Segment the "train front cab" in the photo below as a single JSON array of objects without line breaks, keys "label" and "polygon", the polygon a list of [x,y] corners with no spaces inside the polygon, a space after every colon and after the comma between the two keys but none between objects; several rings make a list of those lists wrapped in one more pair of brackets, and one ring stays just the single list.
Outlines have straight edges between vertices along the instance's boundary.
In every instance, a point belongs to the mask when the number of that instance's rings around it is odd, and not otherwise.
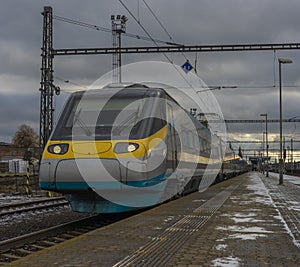
[{"label": "train front cab", "polygon": [[[99,114],[94,134],[90,137],[87,133],[92,131],[93,126],[89,124],[88,119],[92,113],[98,112],[96,103],[105,98],[102,93],[96,92],[84,98],[81,93],[74,93],[67,103],[63,112],[43,154],[40,171],[40,185],[42,189],[64,193],[70,201],[73,210],[84,212],[117,212],[130,210],[134,207],[118,205],[110,202],[96,193],[97,189],[118,190],[126,185],[142,188],[157,184],[166,179],[168,166],[174,166],[175,154],[170,151],[165,159],[166,149],[159,140],[167,143],[168,129],[165,117],[165,106],[162,100],[165,96],[161,90],[138,90],[130,89],[117,94],[107,102]],[[165,158],[157,167],[149,166],[154,155]],[[111,125],[119,114],[121,109],[124,117],[119,126]],[[102,176],[106,172],[117,181],[113,182]],[[143,119],[132,119],[134,113]],[[128,133],[126,129],[131,129]]]}]

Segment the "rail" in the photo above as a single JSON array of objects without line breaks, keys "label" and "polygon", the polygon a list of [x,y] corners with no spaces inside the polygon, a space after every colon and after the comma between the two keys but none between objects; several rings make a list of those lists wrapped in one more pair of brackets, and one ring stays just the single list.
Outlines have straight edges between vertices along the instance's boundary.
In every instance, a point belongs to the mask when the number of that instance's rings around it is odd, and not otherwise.
[{"label": "rail", "polygon": [[68,205],[68,201],[63,197],[59,197],[55,198],[45,199],[40,200],[17,203],[14,203],[0,206],[0,216],[8,215],[17,213],[21,213],[31,211],[45,209],[55,207]]}]

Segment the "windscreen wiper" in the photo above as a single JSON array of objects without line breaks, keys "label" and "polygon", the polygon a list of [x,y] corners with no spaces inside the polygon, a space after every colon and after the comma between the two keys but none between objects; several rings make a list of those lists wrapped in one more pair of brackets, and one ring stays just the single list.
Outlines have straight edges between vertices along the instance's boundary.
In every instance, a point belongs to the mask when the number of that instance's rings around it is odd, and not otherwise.
[{"label": "windscreen wiper", "polygon": [[133,120],[137,115],[137,111],[134,112],[127,117],[122,123],[117,126],[113,128],[113,134],[116,135],[120,135],[121,131],[123,130],[123,126],[127,123]]},{"label": "windscreen wiper", "polygon": [[78,112],[74,115],[74,121],[73,125],[77,123],[84,132],[86,135],[87,136],[92,136],[92,132],[88,127],[82,120],[80,117],[81,109],[81,107]]}]

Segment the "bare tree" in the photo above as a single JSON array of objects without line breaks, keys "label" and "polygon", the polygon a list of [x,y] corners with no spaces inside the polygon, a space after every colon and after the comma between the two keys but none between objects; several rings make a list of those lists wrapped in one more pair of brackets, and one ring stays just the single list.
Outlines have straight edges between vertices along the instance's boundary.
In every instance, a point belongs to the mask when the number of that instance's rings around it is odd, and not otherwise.
[{"label": "bare tree", "polygon": [[13,137],[12,141],[13,141],[14,146],[22,148],[24,151],[24,159],[28,159],[33,156],[34,152],[34,148],[38,147],[39,139],[38,135],[35,132],[31,127],[25,124],[23,124],[18,127],[17,131]]}]

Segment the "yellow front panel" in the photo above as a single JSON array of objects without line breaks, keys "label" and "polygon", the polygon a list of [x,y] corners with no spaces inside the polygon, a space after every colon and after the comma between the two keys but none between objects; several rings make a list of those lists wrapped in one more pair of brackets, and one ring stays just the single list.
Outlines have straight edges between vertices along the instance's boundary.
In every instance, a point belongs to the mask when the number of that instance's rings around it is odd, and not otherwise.
[{"label": "yellow front panel", "polygon": [[[133,140],[105,140],[87,141],[79,140],[81,141],[73,140],[59,141],[53,140],[49,140],[43,153],[43,159],[75,158],[96,158],[94,157],[103,158],[128,158],[133,157],[140,158],[146,156],[151,150],[154,147],[163,140],[164,140],[167,134],[167,125],[160,130],[154,134],[149,137],[143,139]],[[139,145],[139,147],[136,151],[132,152],[116,154],[114,150],[115,145],[121,142],[130,142],[135,143]],[[68,144],[69,146],[67,153],[63,154],[54,154],[49,152],[47,148],[51,145],[55,144]]]}]

